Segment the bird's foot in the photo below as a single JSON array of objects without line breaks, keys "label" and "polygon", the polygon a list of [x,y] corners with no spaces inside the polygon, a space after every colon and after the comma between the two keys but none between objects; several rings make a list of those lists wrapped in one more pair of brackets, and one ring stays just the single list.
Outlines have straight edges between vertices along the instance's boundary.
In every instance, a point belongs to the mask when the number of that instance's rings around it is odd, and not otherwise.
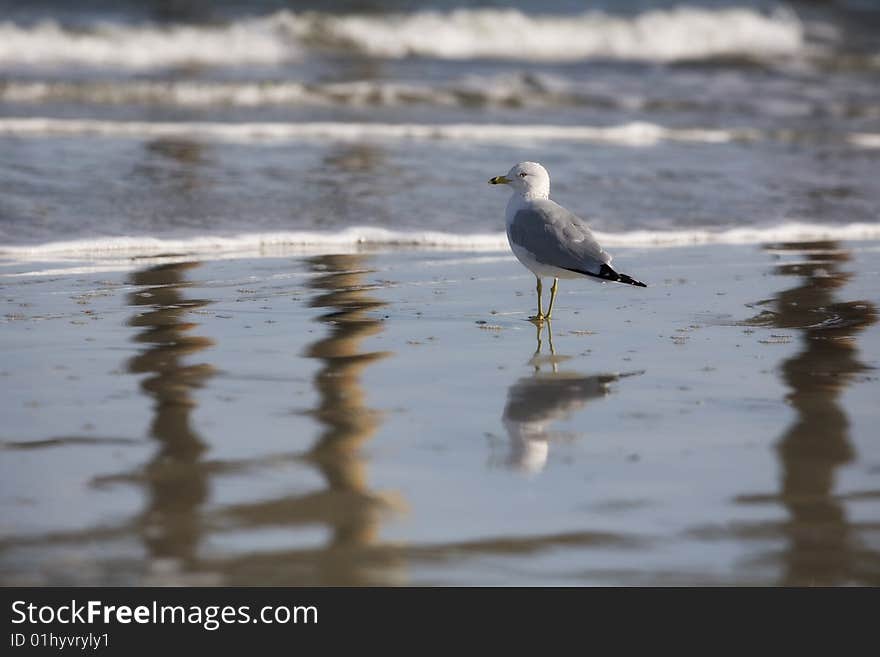
[{"label": "bird's foot", "polygon": [[537,315],[528,317],[529,321],[535,324],[542,324],[546,320],[550,318],[540,313]]}]

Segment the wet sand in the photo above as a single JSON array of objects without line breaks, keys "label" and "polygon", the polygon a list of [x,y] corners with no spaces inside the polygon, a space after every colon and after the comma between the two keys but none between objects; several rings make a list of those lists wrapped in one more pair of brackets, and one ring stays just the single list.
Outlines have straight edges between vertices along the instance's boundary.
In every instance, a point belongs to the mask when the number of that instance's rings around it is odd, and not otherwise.
[{"label": "wet sand", "polygon": [[66,274],[57,263],[0,263],[2,426],[0,430],[0,583],[47,585],[251,584],[322,585],[512,584],[593,585],[880,585],[880,454],[878,397],[880,244],[825,243],[616,250],[619,268],[652,284],[646,289],[562,281],[552,323],[539,330],[525,319],[534,312],[534,279],[507,254],[421,251],[189,261],[185,258],[136,261],[120,272],[82,268]]}]

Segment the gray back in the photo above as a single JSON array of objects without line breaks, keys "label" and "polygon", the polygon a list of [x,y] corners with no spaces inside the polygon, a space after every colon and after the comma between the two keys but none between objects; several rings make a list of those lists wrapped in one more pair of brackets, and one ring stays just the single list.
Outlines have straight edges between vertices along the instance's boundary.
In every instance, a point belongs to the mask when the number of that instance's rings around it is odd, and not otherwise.
[{"label": "gray back", "polygon": [[517,212],[508,228],[508,235],[513,243],[527,250],[541,263],[567,269],[586,271],[598,274],[602,264],[611,263],[611,256],[601,248],[584,221],[558,204],[548,199],[531,201],[528,206]]}]

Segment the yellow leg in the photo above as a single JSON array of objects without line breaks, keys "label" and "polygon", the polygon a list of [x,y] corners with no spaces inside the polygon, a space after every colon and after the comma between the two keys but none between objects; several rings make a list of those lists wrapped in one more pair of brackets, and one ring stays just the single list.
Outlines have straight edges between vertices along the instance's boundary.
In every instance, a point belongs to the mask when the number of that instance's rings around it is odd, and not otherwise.
[{"label": "yellow leg", "polygon": [[[541,353],[542,347],[542,333],[543,327],[542,323],[538,322],[534,322],[536,327],[536,333],[537,347],[535,352],[532,359],[539,357]],[[535,367],[536,371],[538,370],[537,364]]]},{"label": "yellow leg", "polygon": [[542,295],[543,287],[541,278],[536,277],[537,282],[536,286],[538,305],[538,311],[537,315],[530,318],[530,320],[537,322],[542,322],[545,318],[542,308]]},{"label": "yellow leg", "polygon": [[551,319],[552,308],[554,303],[557,292],[558,284],[558,278],[554,278],[554,282],[551,288],[551,297],[549,306],[548,311],[545,317],[548,321]]}]

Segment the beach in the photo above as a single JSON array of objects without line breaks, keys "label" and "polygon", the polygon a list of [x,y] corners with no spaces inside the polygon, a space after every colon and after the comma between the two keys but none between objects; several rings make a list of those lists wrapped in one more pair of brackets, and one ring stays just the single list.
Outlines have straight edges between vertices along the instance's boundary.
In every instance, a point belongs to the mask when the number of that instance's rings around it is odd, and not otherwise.
[{"label": "beach", "polygon": [[[880,447],[877,437],[880,280],[880,10],[863,0],[615,0],[322,2],[149,0],[83,3],[0,1],[0,584],[42,586],[452,586],[874,586],[880,584]],[[539,162],[550,174],[550,198],[586,221],[616,269],[649,287],[563,279],[551,321],[536,327],[535,277],[512,256],[504,227],[510,187],[486,184],[520,162]]]},{"label": "beach", "polygon": [[177,257],[129,260],[96,272],[70,262],[54,269],[39,263],[4,262],[0,286],[4,343],[2,465],[4,486],[0,576],[4,585],[457,585],[876,585],[880,580],[877,506],[880,448],[876,440],[879,344],[876,295],[880,243],[829,242],[618,249],[616,260],[651,284],[647,289],[563,280],[552,322],[539,330],[525,318],[534,312],[534,278],[507,253],[409,249],[196,260]]}]

